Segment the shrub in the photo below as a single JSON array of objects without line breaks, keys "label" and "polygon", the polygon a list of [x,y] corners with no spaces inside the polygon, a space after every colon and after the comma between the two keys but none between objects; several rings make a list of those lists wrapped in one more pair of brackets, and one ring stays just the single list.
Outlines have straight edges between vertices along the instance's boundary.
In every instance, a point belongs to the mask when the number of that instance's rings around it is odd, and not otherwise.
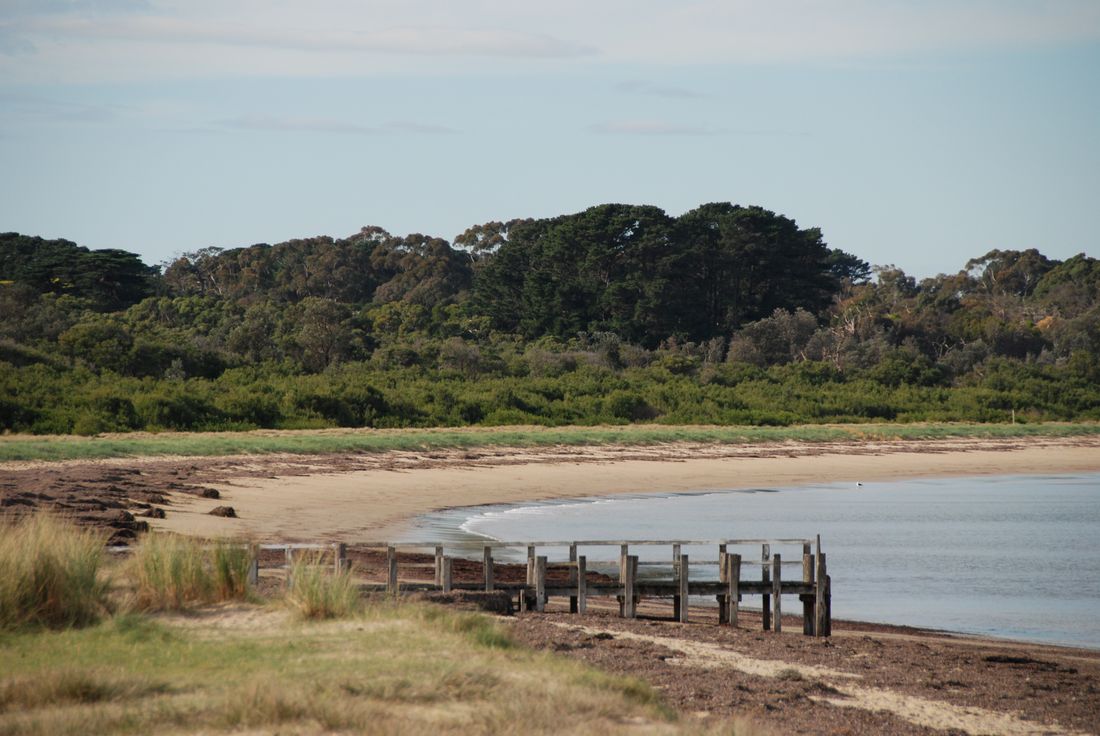
[{"label": "shrub", "polygon": [[17,520],[0,518],[0,627],[43,626],[57,628],[86,625],[96,622],[107,609],[107,582],[100,577],[105,541],[104,534],[79,528],[71,522],[43,512]]}]

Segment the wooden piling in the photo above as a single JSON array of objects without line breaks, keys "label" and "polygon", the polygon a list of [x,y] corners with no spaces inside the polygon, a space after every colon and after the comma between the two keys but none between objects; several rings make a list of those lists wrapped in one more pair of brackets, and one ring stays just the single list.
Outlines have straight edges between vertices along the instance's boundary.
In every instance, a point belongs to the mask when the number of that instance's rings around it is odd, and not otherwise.
[{"label": "wooden piling", "polygon": [[782,627],[781,598],[781,555],[777,553],[773,556],[772,565],[772,592],[773,614],[773,629],[776,634],[781,633]]},{"label": "wooden piling", "polygon": [[824,636],[831,636],[831,576],[826,575],[825,580],[825,615]]},{"label": "wooden piling", "polygon": [[247,579],[248,584],[252,586],[258,585],[259,577],[259,559],[258,550],[254,545],[251,549],[251,557]]},{"label": "wooden piling", "polygon": [[535,561],[536,553],[534,545],[527,545],[527,578],[526,582],[528,586],[533,586],[535,577]]},{"label": "wooden piling", "polygon": [[688,623],[689,599],[689,555],[681,555],[679,563],[678,597],[680,602],[678,616],[678,620],[682,623]]},{"label": "wooden piling", "polygon": [[[812,595],[808,594],[804,594],[800,596],[803,606],[803,634],[811,637],[814,633],[814,600]],[[811,545],[805,544],[803,548],[802,579],[804,584],[812,587],[814,580],[814,573],[813,556],[809,550]]]},{"label": "wooden piling", "polygon": [[[570,586],[576,588],[578,576],[577,565],[578,558],[577,551],[577,545],[574,543],[569,546],[569,562],[571,563],[569,571],[569,582]],[[578,596],[574,595],[569,597],[569,607],[570,613],[578,613]]]},{"label": "wooden piling", "polygon": [[815,636],[826,636],[827,613],[826,606],[826,590],[827,578],[825,553],[821,552],[819,547],[816,560],[815,585],[815,623],[814,628]]},{"label": "wooden piling", "polygon": [[347,567],[347,547],[346,543],[334,543],[334,573],[337,575],[341,574]]},{"label": "wooden piling", "polygon": [[289,545],[285,549],[285,564],[286,574],[285,579],[287,590],[293,587],[292,573],[293,567],[293,550]]},{"label": "wooden piling", "polygon": [[672,565],[674,586],[673,603],[673,619],[679,622],[680,618],[682,602],[680,593],[681,569],[682,554],[680,544],[672,544]]},{"label": "wooden piling", "polygon": [[485,592],[492,592],[494,588],[492,546],[485,546],[483,554],[484,588]]},{"label": "wooden piling", "polygon": [[582,614],[586,613],[587,590],[586,567],[586,557],[582,555],[577,557],[577,613]]},{"label": "wooden piling", "polygon": [[[627,572],[629,548],[628,544],[620,544],[619,575],[619,582],[625,586],[627,576]],[[619,600],[620,616],[627,616],[627,611],[626,601],[624,595],[620,595]]]},{"label": "wooden piling", "polygon": [[435,570],[434,568],[435,577],[434,581],[435,585],[442,586],[443,553],[444,549],[442,545],[436,545],[434,549],[435,560]]},{"label": "wooden piling", "polygon": [[622,597],[623,601],[622,610],[623,617],[628,618],[636,618],[636,577],[638,565],[638,557],[628,555],[625,560],[623,568],[623,592]]},{"label": "wooden piling", "polygon": [[719,582],[727,582],[726,575],[726,566],[725,559],[727,552],[727,544],[718,544],[718,551],[719,575]]},{"label": "wooden piling", "polygon": [[452,558],[448,557],[443,557],[441,565],[441,585],[443,593],[451,593],[453,584],[452,565]]},{"label": "wooden piling", "polygon": [[387,549],[387,567],[388,571],[387,584],[387,593],[394,596],[398,595],[398,565],[395,546],[389,546]]},{"label": "wooden piling", "polygon": [[547,600],[546,591],[547,556],[538,556],[536,559],[535,587],[536,601],[536,611],[543,612],[545,608]]},{"label": "wooden piling", "polygon": [[731,627],[737,627],[738,623],[739,599],[739,591],[741,564],[741,554],[728,554],[726,558],[727,564],[727,578],[729,587],[728,594],[728,622]]},{"label": "wooden piling", "polygon": [[[771,557],[769,544],[763,544],[761,558],[761,578],[765,591],[770,581],[770,571],[768,565]],[[771,619],[770,600],[771,596],[767,593],[762,594],[762,628],[766,631],[771,629]]]}]

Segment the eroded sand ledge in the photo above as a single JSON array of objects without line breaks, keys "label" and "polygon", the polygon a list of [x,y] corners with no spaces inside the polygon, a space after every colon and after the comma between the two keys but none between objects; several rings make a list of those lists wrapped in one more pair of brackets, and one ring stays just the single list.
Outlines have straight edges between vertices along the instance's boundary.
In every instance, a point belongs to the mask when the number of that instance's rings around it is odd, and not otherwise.
[{"label": "eroded sand ledge", "polygon": [[[218,489],[223,497],[217,501],[174,493],[167,519],[155,522],[158,528],[193,534],[211,535],[228,534],[283,541],[341,539],[352,541],[398,539],[406,521],[419,514],[450,507],[633,493],[790,486],[811,483],[877,481],[927,476],[1100,472],[1100,437],[1058,439],[1030,438],[1005,440],[963,439],[924,441],[710,445],[677,444],[648,447],[615,447],[522,449],[490,448],[476,451],[394,452],[377,455],[334,458],[286,457],[236,460],[215,471],[206,483]],[[240,518],[230,520],[207,515],[211,507],[230,504]]]}]

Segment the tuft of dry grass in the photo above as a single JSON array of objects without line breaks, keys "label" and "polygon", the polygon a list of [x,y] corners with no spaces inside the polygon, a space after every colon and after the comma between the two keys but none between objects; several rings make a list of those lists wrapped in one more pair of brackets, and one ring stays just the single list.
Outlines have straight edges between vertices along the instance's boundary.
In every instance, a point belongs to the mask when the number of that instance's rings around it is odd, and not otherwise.
[{"label": "tuft of dry grass", "polygon": [[350,568],[337,573],[328,569],[322,552],[296,556],[289,572],[291,583],[286,595],[286,603],[303,619],[325,619],[346,617],[361,609],[361,595],[352,578],[352,572]]},{"label": "tuft of dry grass", "polygon": [[88,625],[97,621],[108,609],[108,582],[101,577],[105,538],[102,533],[77,527],[72,521],[46,513],[39,513],[16,520],[0,516],[0,629],[36,626],[59,628]]},{"label": "tuft of dry grass", "polygon": [[248,595],[248,574],[254,550],[243,545],[225,541],[214,541],[174,535],[150,533],[145,535],[134,549],[130,558],[128,568],[135,585],[134,606],[141,610],[178,610],[191,605],[244,598]]}]

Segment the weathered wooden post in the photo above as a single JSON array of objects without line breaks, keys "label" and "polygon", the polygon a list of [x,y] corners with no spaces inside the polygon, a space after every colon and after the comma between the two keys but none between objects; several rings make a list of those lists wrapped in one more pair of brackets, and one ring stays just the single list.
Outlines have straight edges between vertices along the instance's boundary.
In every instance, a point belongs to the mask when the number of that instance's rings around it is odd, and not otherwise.
[{"label": "weathered wooden post", "polygon": [[678,620],[682,623],[688,623],[689,595],[689,555],[684,554],[680,556],[679,567],[678,592],[679,603]]},{"label": "weathered wooden post", "polygon": [[536,601],[536,611],[543,612],[547,603],[546,588],[547,556],[538,556],[536,559],[535,591]]},{"label": "weathered wooden post", "polygon": [[628,555],[624,564],[623,587],[622,600],[623,598],[622,616],[628,618],[636,618],[636,577],[638,566],[638,557]]},{"label": "weathered wooden post", "polygon": [[680,593],[680,581],[682,577],[681,567],[682,557],[681,545],[675,542],[672,546],[673,579],[675,584],[673,599],[673,618],[678,621],[680,620],[682,603]]},{"label": "weathered wooden post", "polygon": [[815,577],[815,622],[814,629],[816,637],[827,636],[827,625],[828,617],[826,605],[826,588],[827,584],[826,559],[825,553],[821,552],[818,546]]},{"label": "weathered wooden post", "polygon": [[[804,593],[800,596],[803,606],[803,634],[811,637],[814,633],[814,600],[812,594]],[[810,543],[804,543],[803,548],[802,579],[804,584],[812,588],[814,580],[814,572],[813,557],[811,553],[811,547]]]},{"label": "weathered wooden post", "polygon": [[484,589],[487,592],[492,592],[494,588],[492,546],[484,546],[483,555]]},{"label": "weathered wooden post", "polygon": [[584,615],[586,612],[587,588],[586,571],[586,556],[578,556],[577,561],[577,613]]},{"label": "weathered wooden post", "polygon": [[[761,579],[763,584],[763,588],[767,592],[770,579],[770,571],[768,567],[771,557],[769,544],[762,544],[761,569]],[[771,626],[770,595],[765,591],[762,595],[762,626],[765,631],[770,630]]]},{"label": "weathered wooden post", "polygon": [[248,585],[254,586],[258,585],[259,575],[259,547],[252,544],[249,548],[251,557],[247,579]]},{"label": "weathered wooden post", "polygon": [[825,582],[825,636],[831,636],[831,576],[826,575]]},{"label": "weathered wooden post", "polygon": [[[727,567],[726,563],[727,547],[726,543],[720,543],[718,548],[719,583],[727,583]],[[718,604],[718,620],[719,626],[728,622],[728,610],[725,593],[721,593],[716,596]]]},{"label": "weathered wooden post", "polygon": [[452,567],[452,558],[448,557],[444,557],[442,561],[441,570],[441,585],[443,593],[451,593],[453,584]]},{"label": "weathered wooden post", "polygon": [[398,595],[398,565],[395,546],[387,546],[387,567],[388,571],[387,582],[387,593],[394,596]]},{"label": "weathered wooden post", "polygon": [[334,574],[339,575],[347,568],[347,545],[344,543],[334,543]]},{"label": "weathered wooden post", "polygon": [[[570,587],[575,587],[577,582],[577,561],[578,559],[576,542],[569,545],[569,560],[570,564],[569,573],[569,583]],[[570,613],[578,613],[578,597],[574,595],[569,597],[569,605]]]},{"label": "weathered wooden post", "polygon": [[293,548],[289,545],[284,548],[286,576],[285,578],[286,586],[289,589],[293,587],[293,576],[292,572],[293,568]]},{"label": "weathered wooden post", "polygon": [[728,603],[729,609],[728,622],[731,627],[737,627],[738,623],[739,599],[739,589],[741,565],[741,554],[730,554],[726,556],[727,564],[727,578],[729,587],[728,594]]},{"label": "weathered wooden post", "polygon": [[781,597],[781,555],[777,553],[773,556],[772,567],[773,627],[773,631],[777,634],[781,633],[782,628]]},{"label": "weathered wooden post", "polygon": [[[625,586],[627,574],[629,548],[627,544],[620,544],[620,559],[619,582]],[[626,616],[627,609],[626,606],[625,596],[619,596],[620,616]]]},{"label": "weathered wooden post", "polygon": [[535,561],[536,553],[534,545],[527,545],[527,586],[534,586],[535,574]]},{"label": "weathered wooden post", "polygon": [[435,576],[434,583],[438,586],[442,586],[442,573],[444,552],[444,548],[440,545],[436,545],[434,549],[435,564],[434,571]]}]

